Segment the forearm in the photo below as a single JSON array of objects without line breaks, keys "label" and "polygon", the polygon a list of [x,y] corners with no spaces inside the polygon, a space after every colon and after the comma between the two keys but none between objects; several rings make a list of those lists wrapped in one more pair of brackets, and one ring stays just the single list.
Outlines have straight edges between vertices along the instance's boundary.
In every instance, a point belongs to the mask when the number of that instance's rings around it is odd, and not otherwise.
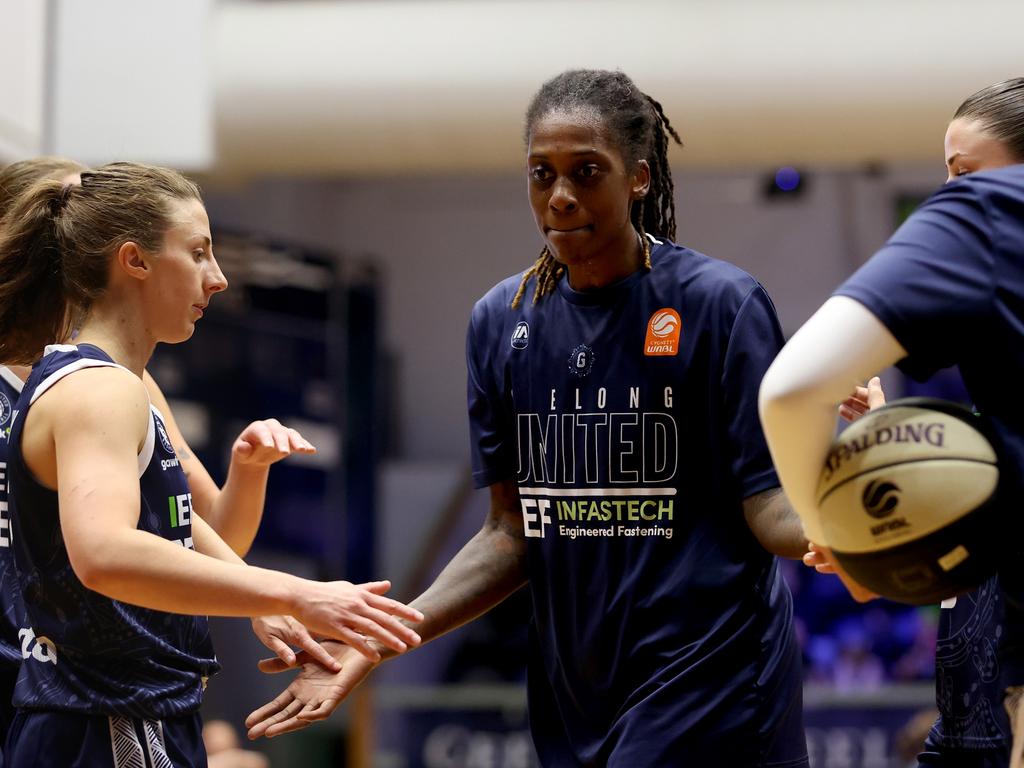
[{"label": "forearm", "polygon": [[[486,527],[475,535],[448,564],[429,588],[409,605],[423,613],[425,621],[414,626],[424,643],[457,628],[485,613],[522,587],[527,582],[525,542],[522,537],[497,527]],[[382,648],[382,656],[387,657],[394,653]]]},{"label": "forearm", "polygon": [[807,551],[808,543],[800,518],[793,509],[781,489],[776,488],[758,494],[744,501],[744,511],[750,528],[764,549],[773,554],[790,559],[801,559]]},{"label": "forearm", "polygon": [[[836,402],[818,392],[799,392],[789,396],[771,396],[762,400],[761,418],[777,472],[792,509],[802,524],[801,529],[808,539],[817,543],[824,543],[819,520],[816,493],[818,478],[830,445],[836,423]],[[765,385],[771,384],[766,376]]]},{"label": "forearm", "polygon": [[300,591],[302,580],[286,574],[222,560],[191,550],[144,531],[124,529],[112,533],[94,546],[86,563],[71,561],[76,573],[87,587],[116,600],[166,612],[197,615],[252,616],[292,613],[291,597]]},{"label": "forearm", "polygon": [[232,461],[225,484],[213,498],[209,509],[204,518],[223,540],[241,557],[246,556],[258,531],[263,513],[269,470],[269,466],[248,466]]},{"label": "forearm", "polygon": [[193,542],[197,552],[217,559],[226,562],[245,565],[244,561],[218,534],[202,517],[193,512],[192,521]]},{"label": "forearm", "polygon": [[834,296],[787,343],[765,376],[760,393],[760,411],[765,433],[779,477],[790,503],[801,519],[807,537],[816,543],[826,543],[818,520],[817,483],[835,431],[836,406],[856,386],[907,354],[883,324],[862,305],[848,298]]}]

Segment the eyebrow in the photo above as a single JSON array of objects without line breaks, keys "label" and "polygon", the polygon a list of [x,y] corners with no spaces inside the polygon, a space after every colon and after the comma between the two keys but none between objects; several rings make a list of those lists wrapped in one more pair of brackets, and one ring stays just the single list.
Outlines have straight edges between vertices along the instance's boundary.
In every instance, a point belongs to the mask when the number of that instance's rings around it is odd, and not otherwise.
[{"label": "eyebrow", "polygon": [[[576,156],[580,156],[596,154],[602,154],[600,149],[592,148],[588,149],[577,150],[570,153],[569,154]],[[544,159],[548,157],[548,153],[531,153],[528,157],[535,159]]]},{"label": "eyebrow", "polygon": [[199,237],[204,243],[205,247],[209,247],[213,244],[211,238],[205,235],[200,235],[197,233],[191,237]]}]

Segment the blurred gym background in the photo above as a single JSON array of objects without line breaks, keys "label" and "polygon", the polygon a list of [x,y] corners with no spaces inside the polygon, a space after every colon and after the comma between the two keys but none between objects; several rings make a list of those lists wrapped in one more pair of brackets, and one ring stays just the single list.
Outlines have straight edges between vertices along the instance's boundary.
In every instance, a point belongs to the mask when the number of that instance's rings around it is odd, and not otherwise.
[{"label": "blurred gym background", "polygon": [[[977,88],[1024,72],[1024,5],[1018,2],[937,0],[617,0],[0,0],[0,163],[40,154],[62,154],[90,164],[123,158],[178,167],[202,183],[230,292],[217,298],[190,344],[159,349],[152,367],[188,437],[216,478],[223,478],[230,442],[245,422],[272,415],[304,432],[321,452],[274,468],[264,523],[250,560],[318,578],[391,578],[396,598],[412,599],[480,525],[487,494],[470,491],[463,358],[465,324],[472,305],[492,284],[530,264],[541,246],[524,193],[522,115],[530,95],[547,78],[568,67],[621,68],[662,104],[687,145],[673,153],[681,243],[742,266],[767,285],[788,334],[793,331],[929,192],[943,182],[942,135],[956,105]],[[521,593],[490,616],[383,668],[334,718],[297,734],[254,745],[275,767],[522,768],[535,765],[524,717],[524,645],[529,603]],[[881,601],[856,607],[835,581],[789,563],[807,671],[808,736],[815,768],[888,768],[901,765],[932,705],[936,609],[910,609]],[[264,653],[242,620],[214,623],[224,671],[210,683],[204,715],[241,729],[245,715],[284,688],[286,677],[263,677],[253,665]],[[958,397],[953,374],[931,383],[926,391]],[[909,390],[894,372],[885,381],[891,396]]]}]

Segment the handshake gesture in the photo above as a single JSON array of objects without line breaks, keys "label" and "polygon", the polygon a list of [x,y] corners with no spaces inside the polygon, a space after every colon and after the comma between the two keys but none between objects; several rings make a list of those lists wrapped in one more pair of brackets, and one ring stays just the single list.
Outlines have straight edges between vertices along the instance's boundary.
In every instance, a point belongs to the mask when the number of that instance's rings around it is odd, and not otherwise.
[{"label": "handshake gesture", "polygon": [[[299,729],[329,716],[344,699],[381,660],[380,647],[399,654],[421,643],[419,635],[399,619],[418,624],[424,618],[421,612],[382,595],[392,586],[387,580],[357,585],[341,581],[321,584],[305,582],[313,587],[296,600],[295,615],[257,617],[252,620],[255,634],[277,657],[259,661],[259,668],[268,674],[298,668],[300,673],[280,696],[249,715],[246,722],[249,738],[271,737]],[[323,638],[333,638],[318,643],[311,633]],[[300,649],[297,655],[292,649],[292,645]]]}]

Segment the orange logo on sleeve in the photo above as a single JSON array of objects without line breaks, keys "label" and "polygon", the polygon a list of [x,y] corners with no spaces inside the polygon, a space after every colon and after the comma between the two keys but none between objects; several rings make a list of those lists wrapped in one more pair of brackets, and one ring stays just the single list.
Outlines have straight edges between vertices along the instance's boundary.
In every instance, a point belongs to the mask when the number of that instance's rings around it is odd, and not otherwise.
[{"label": "orange logo on sleeve", "polygon": [[682,329],[681,318],[675,310],[670,308],[664,308],[655,312],[649,320],[644,347],[644,355],[649,356],[660,356],[677,355],[679,350],[679,342]]}]

